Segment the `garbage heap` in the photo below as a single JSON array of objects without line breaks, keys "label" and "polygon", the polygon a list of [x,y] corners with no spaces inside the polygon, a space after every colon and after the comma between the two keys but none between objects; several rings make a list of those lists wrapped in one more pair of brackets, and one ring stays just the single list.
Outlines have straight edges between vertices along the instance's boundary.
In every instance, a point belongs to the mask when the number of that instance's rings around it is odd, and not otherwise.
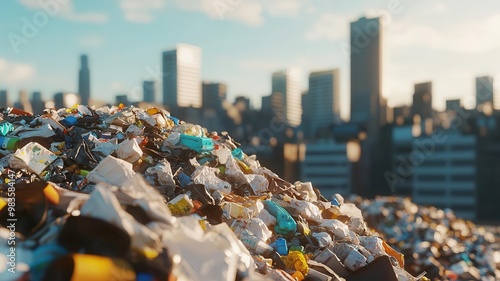
[{"label": "garbage heap", "polygon": [[435,280],[500,280],[500,241],[494,233],[486,231],[484,227],[478,227],[474,223],[456,217],[451,209],[441,210],[431,206],[419,206],[411,202],[408,198],[388,197],[377,197],[373,200],[367,200],[360,197],[351,198],[362,211],[367,224],[382,235],[386,241],[402,252],[405,258],[405,268],[411,273],[415,274],[423,271],[427,272],[426,276]]},{"label": "garbage heap", "polygon": [[[328,200],[310,183],[288,183],[271,171],[261,166],[255,156],[246,155],[227,133],[208,132],[205,128],[178,120],[161,108],[105,107],[97,109],[77,104],[73,108],[45,111],[40,117],[18,110],[7,110],[0,125],[2,181],[0,210],[0,280],[7,280],[248,280],[427,280],[419,271],[428,268],[413,266],[438,252],[455,251],[455,247],[436,246],[438,236],[444,230],[424,228],[429,241],[414,241],[412,249],[403,248],[417,278],[405,271],[405,257],[368,229],[360,209],[337,194]],[[379,229],[387,231],[387,238],[404,242],[403,217],[418,211],[402,213],[398,206],[407,207],[409,203],[398,204],[381,201],[364,202],[360,206],[367,213],[370,224],[381,223]],[[463,238],[469,237],[465,229],[450,222]],[[386,215],[386,209],[394,220],[379,220],[380,214]],[[469,242],[477,243],[474,249],[480,250],[481,239]]]}]

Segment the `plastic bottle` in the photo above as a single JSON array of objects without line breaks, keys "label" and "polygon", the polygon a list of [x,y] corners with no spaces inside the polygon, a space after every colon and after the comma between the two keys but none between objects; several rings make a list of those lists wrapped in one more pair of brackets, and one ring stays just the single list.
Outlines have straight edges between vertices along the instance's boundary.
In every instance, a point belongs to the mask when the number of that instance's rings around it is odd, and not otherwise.
[{"label": "plastic bottle", "polygon": [[60,121],[61,124],[67,128],[69,128],[77,124],[77,118],[76,118],[73,116],[69,116],[64,119]]},{"label": "plastic bottle", "polygon": [[0,145],[2,149],[6,149],[12,151],[18,150],[21,139],[21,138],[13,136],[9,137],[6,137],[0,136]]},{"label": "plastic bottle", "polygon": [[239,160],[242,160],[244,158],[244,154],[242,150],[239,148],[235,148],[237,149],[234,149],[231,153],[233,157]]},{"label": "plastic bottle", "polygon": [[182,172],[181,171],[178,175],[178,179],[180,184],[182,188],[184,188],[192,183],[192,182],[191,178],[184,173]]},{"label": "plastic bottle", "polygon": [[263,257],[270,256],[274,249],[256,236],[247,230],[242,228],[236,228],[234,231],[236,235],[247,248],[252,250],[256,253],[265,256]]},{"label": "plastic bottle", "polygon": [[283,238],[278,238],[275,242],[275,247],[277,252],[281,255],[286,255],[288,254],[288,250],[287,241]]},{"label": "plastic bottle", "polygon": [[264,200],[263,203],[265,208],[272,216],[276,217],[277,222],[275,228],[275,232],[278,234],[286,235],[295,233],[297,230],[297,224],[288,212],[276,203],[269,200]]}]

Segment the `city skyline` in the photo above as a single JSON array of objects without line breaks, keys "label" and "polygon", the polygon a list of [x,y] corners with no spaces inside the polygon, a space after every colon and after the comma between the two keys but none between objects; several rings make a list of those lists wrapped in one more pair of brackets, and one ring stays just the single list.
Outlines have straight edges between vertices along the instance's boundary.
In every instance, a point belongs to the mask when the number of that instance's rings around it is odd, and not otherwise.
[{"label": "city skyline", "polygon": [[[434,103],[437,109],[443,110],[447,99],[468,97],[463,105],[470,107],[470,101],[474,102],[475,76],[494,75],[500,70],[495,49],[500,45],[497,41],[497,19],[493,1],[486,1],[481,5],[470,7],[448,1],[434,3],[430,1],[408,2],[399,1],[398,9],[391,9],[386,1],[362,1],[358,3],[333,3],[319,0],[313,5],[302,0],[245,3],[224,14],[224,19],[219,18],[212,6],[208,7],[197,2],[157,1],[166,4],[143,11],[132,11],[130,5],[116,6],[110,3],[102,4],[90,1],[85,3],[71,2],[38,31],[28,43],[19,45],[19,53],[15,53],[7,35],[11,33],[21,34],[24,16],[29,21],[35,13],[41,10],[34,1],[23,0],[17,3],[7,3],[0,13],[5,23],[0,29],[6,35],[0,42],[0,86],[14,93],[22,89],[42,92],[45,98],[57,91],[76,91],[76,77],[67,75],[77,67],[77,55],[85,53],[91,58],[93,94],[111,101],[117,93],[126,92],[138,100],[142,92],[142,81],[161,70],[160,53],[181,42],[200,46],[204,51],[202,79],[222,82],[228,85],[228,100],[240,95],[250,96],[254,106],[259,107],[260,97],[269,95],[270,82],[268,76],[275,70],[298,66],[302,68],[302,89],[307,88],[307,74],[313,71],[340,68],[342,116],[345,120],[349,113],[349,59],[345,57],[342,47],[348,44],[349,23],[365,14],[371,16],[377,11],[383,15],[387,37],[388,60],[387,88],[382,95],[389,97],[389,105],[411,104],[414,83],[432,80],[434,87]],[[125,28],[136,34],[134,38],[113,33],[116,28]],[[190,25],[201,27],[194,29],[176,29],[180,24]],[[64,42],[64,48],[54,46],[54,42]],[[250,12],[248,4],[260,7]],[[482,32],[474,32],[479,26]]]}]

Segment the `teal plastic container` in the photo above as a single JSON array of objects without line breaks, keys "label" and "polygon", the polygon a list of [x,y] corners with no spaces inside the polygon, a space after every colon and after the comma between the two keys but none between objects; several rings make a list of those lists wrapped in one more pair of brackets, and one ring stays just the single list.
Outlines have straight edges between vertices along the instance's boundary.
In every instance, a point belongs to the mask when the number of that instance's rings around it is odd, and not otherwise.
[{"label": "teal plastic container", "polygon": [[13,125],[10,123],[6,121],[2,121],[4,122],[0,122],[0,135],[5,136],[11,132],[13,131]]},{"label": "teal plastic container", "polygon": [[293,234],[297,231],[297,224],[289,213],[283,208],[274,202],[268,200],[264,200],[263,203],[266,210],[272,215],[276,218],[277,223],[274,229],[276,233],[284,235]]},{"label": "teal plastic container", "polygon": [[197,137],[189,135],[184,134],[180,134],[180,145],[186,148],[194,150],[200,153],[209,152],[213,150],[214,148],[214,144],[212,140],[213,139],[202,137]]}]

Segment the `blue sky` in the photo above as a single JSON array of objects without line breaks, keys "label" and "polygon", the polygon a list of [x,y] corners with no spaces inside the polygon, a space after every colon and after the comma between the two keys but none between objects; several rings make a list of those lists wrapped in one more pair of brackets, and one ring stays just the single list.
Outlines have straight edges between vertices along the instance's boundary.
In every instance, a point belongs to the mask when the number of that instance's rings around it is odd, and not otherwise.
[{"label": "blue sky", "polygon": [[[21,0],[1,2],[0,7],[0,89],[9,89],[12,100],[19,89],[31,91],[42,90],[44,98],[50,98],[56,91],[76,91],[79,55],[85,53],[89,55],[93,97],[112,102],[116,94],[128,93],[133,101],[140,98],[142,80],[159,77],[161,53],[179,43],[193,44],[202,47],[202,79],[228,83],[229,99],[239,95],[250,96],[254,106],[260,107],[260,97],[269,94],[271,72],[290,67],[299,67],[303,74],[303,87],[307,89],[307,78],[310,71],[339,68],[341,75],[341,100],[343,117],[349,116],[349,62],[342,47],[349,43],[349,22],[363,16],[382,16],[384,20],[384,93],[391,106],[411,103],[414,83],[432,80],[434,84],[434,104],[437,109],[444,109],[445,99],[461,98],[466,105],[474,104],[474,76],[500,74],[500,7],[497,0],[484,0],[475,5],[471,1],[391,0],[139,0],[87,1],[65,0]],[[34,32],[23,34],[26,22],[39,23]],[[41,6],[50,2],[56,11],[48,14]]]}]

